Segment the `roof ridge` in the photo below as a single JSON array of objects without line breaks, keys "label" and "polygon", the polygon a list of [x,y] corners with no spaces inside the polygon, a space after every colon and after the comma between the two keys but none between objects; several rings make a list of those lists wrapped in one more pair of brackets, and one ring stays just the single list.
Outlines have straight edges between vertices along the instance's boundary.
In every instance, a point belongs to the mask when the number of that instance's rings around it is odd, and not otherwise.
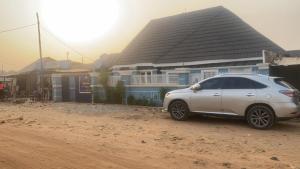
[{"label": "roof ridge", "polygon": [[157,18],[150,20],[150,22],[157,21],[169,18],[176,17],[183,15],[187,15],[199,12],[200,12],[216,9],[226,9],[225,7],[221,6],[216,6],[214,7],[213,7],[202,9],[197,10],[193,11],[185,12],[173,15],[163,17],[159,18]]},{"label": "roof ridge", "polygon": [[[158,60],[165,56],[169,53],[173,51],[176,47],[177,46],[183,43],[187,40],[193,35],[199,31],[199,27],[203,27],[203,25],[201,25],[195,29],[196,30],[192,32],[185,37],[180,41],[174,45],[170,47],[170,50],[169,50],[156,59],[155,58],[154,63],[158,62],[156,61]],[[222,9],[221,11],[219,11],[214,15],[210,17],[204,22],[208,23],[206,22],[210,22],[213,19],[220,15],[223,11]],[[222,8],[226,10],[227,9],[221,6]],[[206,23],[205,25],[204,27],[208,25]],[[216,8],[221,8],[219,7],[213,7]],[[211,9],[210,7],[209,9]]]}]

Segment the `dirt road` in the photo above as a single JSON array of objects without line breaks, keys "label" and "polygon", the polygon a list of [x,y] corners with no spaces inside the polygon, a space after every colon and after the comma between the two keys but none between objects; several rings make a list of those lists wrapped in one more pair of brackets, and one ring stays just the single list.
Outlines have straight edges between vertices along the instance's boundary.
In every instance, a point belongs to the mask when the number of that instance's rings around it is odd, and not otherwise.
[{"label": "dirt road", "polygon": [[56,104],[42,104],[38,103],[32,104],[27,103],[19,105],[0,103],[0,169],[100,169],[113,168],[142,169],[163,168],[167,169],[220,168],[246,169],[257,168],[300,169],[300,121],[282,122],[272,130],[262,131],[251,129],[242,121],[211,118],[197,116],[186,122],[178,122],[171,120],[168,114],[159,112],[159,109],[153,108],[132,107],[115,105],[95,105],[66,103]]}]

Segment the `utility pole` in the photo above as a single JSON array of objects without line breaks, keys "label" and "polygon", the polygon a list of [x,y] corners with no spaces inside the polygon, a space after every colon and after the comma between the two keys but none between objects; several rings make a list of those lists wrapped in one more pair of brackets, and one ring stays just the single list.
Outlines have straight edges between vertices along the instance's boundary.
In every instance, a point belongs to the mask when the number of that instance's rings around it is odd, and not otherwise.
[{"label": "utility pole", "polygon": [[42,52],[41,40],[40,27],[39,15],[40,14],[36,13],[37,20],[38,32],[38,36],[39,48],[40,64],[40,89],[42,102],[44,99],[44,90],[43,92],[44,88],[43,75],[44,71],[43,73],[43,67]]},{"label": "utility pole", "polygon": [[2,63],[2,72],[4,84],[6,84],[5,81],[6,80],[5,77],[3,65]]},{"label": "utility pole", "polygon": [[67,60],[69,60],[69,52],[66,53],[67,57]]},{"label": "utility pole", "polygon": [[2,74],[1,72],[3,80],[4,84],[5,82],[4,78],[5,80],[4,76],[5,78],[4,73],[3,63],[2,65]]}]

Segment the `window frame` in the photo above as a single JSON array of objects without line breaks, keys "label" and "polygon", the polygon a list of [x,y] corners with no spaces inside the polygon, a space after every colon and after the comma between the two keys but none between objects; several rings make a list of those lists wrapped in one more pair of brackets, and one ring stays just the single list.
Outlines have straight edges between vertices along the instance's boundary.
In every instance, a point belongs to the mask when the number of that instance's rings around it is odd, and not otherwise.
[{"label": "window frame", "polygon": [[[224,79],[226,78],[223,77],[217,77],[215,78],[211,78],[199,83],[201,87],[200,90],[221,90],[224,83]],[[212,80],[221,80],[220,88],[210,89],[203,89],[203,83],[205,83],[209,81],[211,81]]]},{"label": "window frame", "polygon": [[[255,80],[249,78],[243,77],[226,77],[222,84],[222,85],[221,89],[224,90],[245,90],[249,89],[258,90],[267,88],[268,86]],[[251,82],[251,86],[253,87],[250,88],[240,88],[234,87],[236,88],[224,88],[224,86],[226,82],[226,80],[230,79],[231,78],[237,78],[245,80],[249,80],[247,81]],[[257,84],[262,86],[264,87],[257,87]]]},{"label": "window frame", "polygon": [[284,78],[275,78],[274,81],[276,84],[282,87],[289,89],[296,89],[293,85],[286,81],[285,80]]}]

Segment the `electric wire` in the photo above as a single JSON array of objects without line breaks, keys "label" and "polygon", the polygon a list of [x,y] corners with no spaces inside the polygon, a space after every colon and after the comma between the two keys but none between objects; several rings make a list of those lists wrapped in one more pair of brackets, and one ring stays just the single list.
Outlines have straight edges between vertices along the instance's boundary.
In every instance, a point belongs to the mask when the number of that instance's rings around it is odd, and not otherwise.
[{"label": "electric wire", "polygon": [[0,31],[0,34],[5,33],[6,33],[19,30],[23,29],[37,25],[38,24],[29,24],[31,25],[27,25],[13,28],[5,30]]},{"label": "electric wire", "polygon": [[78,55],[86,59],[89,59],[91,61],[95,61],[95,60],[83,55],[81,52],[79,52],[75,49],[61,40],[59,39],[45,28],[43,26],[41,27],[43,31],[44,31],[48,34],[52,36],[55,40],[59,42],[67,48],[69,49]]}]

